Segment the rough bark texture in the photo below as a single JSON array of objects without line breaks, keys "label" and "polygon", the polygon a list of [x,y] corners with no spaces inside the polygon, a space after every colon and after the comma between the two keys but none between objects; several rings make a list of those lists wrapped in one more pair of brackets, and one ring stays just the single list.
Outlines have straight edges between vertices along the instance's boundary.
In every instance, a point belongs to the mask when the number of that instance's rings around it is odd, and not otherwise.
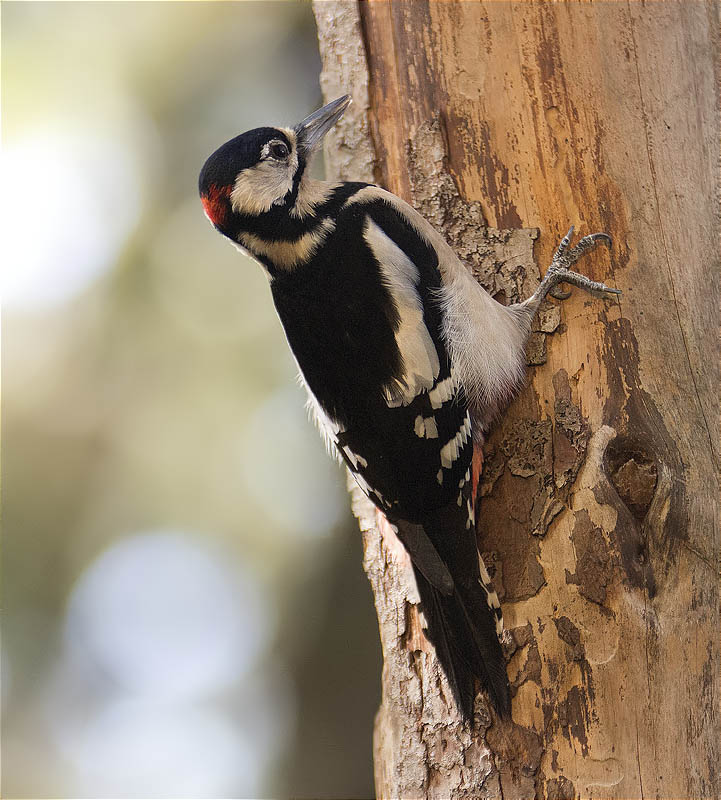
[{"label": "rough bark texture", "polygon": [[579,293],[543,310],[529,348],[529,383],[496,427],[486,446],[479,543],[494,573],[506,620],[514,723],[501,726],[479,697],[474,732],[461,725],[417,617],[417,598],[405,552],[360,496],[353,499],[364,532],[365,564],[375,594],[384,657],[383,698],[375,729],[376,783],[379,797],[715,797],[719,795],[718,392],[719,219],[718,4],[698,2],[623,3],[371,2],[316,0],[327,99],[350,91],[357,110],[330,143],[331,171],[341,178],[373,179],[413,203],[447,238],[489,291],[504,302],[528,296],[570,222],[582,233],[603,229],[615,238],[612,258],[600,253],[582,262],[581,270],[625,291],[618,303],[604,303]]}]

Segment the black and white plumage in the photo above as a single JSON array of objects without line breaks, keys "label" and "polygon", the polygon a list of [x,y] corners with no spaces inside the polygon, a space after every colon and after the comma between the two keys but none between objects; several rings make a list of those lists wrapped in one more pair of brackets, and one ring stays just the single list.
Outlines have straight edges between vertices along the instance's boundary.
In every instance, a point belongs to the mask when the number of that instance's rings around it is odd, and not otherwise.
[{"label": "black and white plumage", "polygon": [[538,291],[525,303],[504,307],[493,300],[475,281],[444,240],[414,209],[388,192],[366,183],[324,183],[308,177],[308,161],[351,100],[346,96],[320,109],[294,128],[257,128],[229,141],[209,157],[200,174],[199,188],[206,214],[217,229],[262,264],[269,277],[274,302],[306,386],[314,416],[331,447],[337,451],[365,493],[386,516],[410,554],[431,639],[465,718],[471,717],[476,677],[502,717],[510,715],[510,692],[499,638],[502,628],[500,606],[476,547],[474,502],[478,473],[474,452],[493,417],[519,387],[525,372],[525,346],[533,317],[543,297],[562,280],[600,294],[614,292],[566,269],[584,252],[609,237],[596,233],[569,250],[570,234],[564,240]]}]

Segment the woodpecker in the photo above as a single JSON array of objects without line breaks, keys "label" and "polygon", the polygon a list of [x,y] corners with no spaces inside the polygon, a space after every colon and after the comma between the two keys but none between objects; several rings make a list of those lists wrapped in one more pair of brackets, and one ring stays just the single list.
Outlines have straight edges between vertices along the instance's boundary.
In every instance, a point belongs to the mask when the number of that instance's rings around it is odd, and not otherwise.
[{"label": "woodpecker", "polygon": [[612,246],[606,233],[590,234],[571,247],[573,227],[561,242],[538,290],[523,303],[505,306],[491,298],[465,268],[441,235],[407,203],[376,185],[359,182],[325,182],[310,178],[308,165],[328,132],[352,101],[346,95],[317,110],[293,128],[260,127],[227,141],[208,158],[200,173],[199,191],[206,215],[217,230],[262,265],[269,279],[273,300],[309,396],[309,407],[328,445],[346,465],[365,494],[385,516],[411,557],[427,631],[464,719],[472,719],[476,678],[501,717],[510,717],[510,690],[501,646],[502,618],[499,602],[477,548],[475,498],[481,462],[480,448],[490,424],[521,386],[525,373],[525,347],[534,315],[546,295],[564,282],[609,299],[620,292],[569,270],[580,257],[600,244]]}]

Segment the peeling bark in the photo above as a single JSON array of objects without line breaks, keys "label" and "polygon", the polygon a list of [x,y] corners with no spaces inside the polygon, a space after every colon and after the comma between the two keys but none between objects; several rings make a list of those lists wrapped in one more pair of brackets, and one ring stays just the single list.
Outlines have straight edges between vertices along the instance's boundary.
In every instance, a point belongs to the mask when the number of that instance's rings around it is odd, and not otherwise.
[{"label": "peeling bark", "polygon": [[409,201],[444,234],[467,266],[500,303],[528,297],[570,222],[582,233],[605,229],[615,240],[611,263],[604,253],[582,261],[582,270],[625,291],[613,306],[580,294],[541,309],[527,353],[529,382],[488,438],[480,492],[479,546],[497,585],[509,631],[506,652],[513,695],[513,724],[500,724],[479,696],[474,731],[462,725],[418,618],[418,599],[406,553],[362,496],[353,496],[364,536],[365,566],[374,592],[384,657],[383,698],[374,729],[377,796],[545,798],[714,797],[719,794],[718,392],[719,350],[718,3],[481,3],[315,1],[327,100],[349,91],[357,103],[330,145],[329,174],[349,179],[374,180]]}]

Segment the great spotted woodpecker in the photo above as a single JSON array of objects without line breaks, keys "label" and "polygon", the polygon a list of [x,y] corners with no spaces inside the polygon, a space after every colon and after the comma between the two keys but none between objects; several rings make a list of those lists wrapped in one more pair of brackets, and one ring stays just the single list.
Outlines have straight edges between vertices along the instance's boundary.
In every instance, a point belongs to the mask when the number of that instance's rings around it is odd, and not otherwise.
[{"label": "great spotted woodpecker", "polygon": [[274,302],[309,395],[309,403],[321,431],[367,495],[388,520],[411,556],[428,632],[465,719],[471,718],[476,677],[501,716],[510,715],[510,691],[501,647],[502,619],[499,602],[477,549],[475,529],[475,500],[483,436],[492,420],[520,386],[525,372],[525,346],[535,313],[546,294],[563,281],[605,298],[620,292],[568,270],[580,256],[600,243],[611,245],[607,234],[591,234],[570,247],[573,229],[564,237],[538,290],[527,301],[506,307],[493,300],[472,277],[441,236],[408,204],[373,184],[321,182],[308,176],[308,164],[327,133],[351,102],[347,95],[326,105],[292,128],[259,127],[229,140],[209,157],[200,173],[199,191],[206,214],[217,230],[261,263],[267,273]]}]

